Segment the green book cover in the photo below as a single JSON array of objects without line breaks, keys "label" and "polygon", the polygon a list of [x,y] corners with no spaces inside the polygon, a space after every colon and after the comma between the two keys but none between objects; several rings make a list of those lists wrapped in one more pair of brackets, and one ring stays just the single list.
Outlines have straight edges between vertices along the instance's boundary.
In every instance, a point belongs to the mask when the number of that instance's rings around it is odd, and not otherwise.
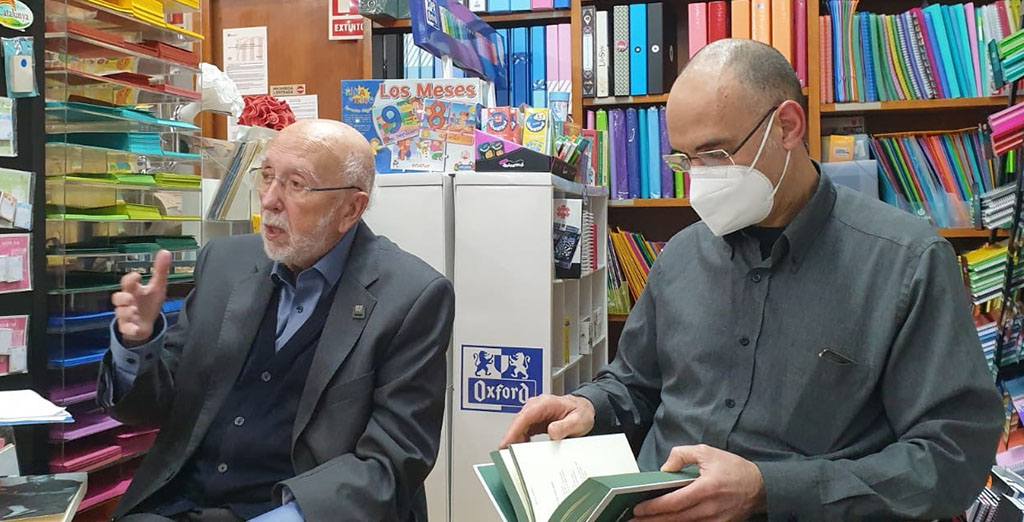
[{"label": "green book cover", "polygon": [[685,187],[683,175],[682,173],[677,171],[673,171],[674,183],[674,193],[676,198],[684,198],[688,196],[685,193]]},{"label": "green book cover", "polygon": [[869,13],[869,28],[870,46],[873,58],[873,66],[876,83],[876,88],[880,101],[889,101],[893,99],[890,95],[888,85],[885,78],[888,74],[884,69],[883,63],[884,57],[879,46],[878,31],[878,15],[874,13]]},{"label": "green book cover", "polygon": [[861,41],[862,34],[860,30],[859,18],[857,13],[852,13],[852,28],[851,32],[852,40],[852,50],[855,74],[854,78],[855,82],[857,97],[857,101],[864,102],[868,101],[864,65],[863,47]]},{"label": "green book cover", "polygon": [[632,519],[632,509],[639,503],[662,495],[688,485],[700,475],[695,467],[690,467],[679,473],[645,472],[589,478],[562,502],[559,508],[549,520],[553,522],[618,522]]},{"label": "green book cover", "polygon": [[496,465],[492,464],[479,464],[474,466],[475,471],[484,488],[492,502],[495,506],[503,522],[518,522],[518,517],[514,507],[504,487]]},{"label": "green book cover", "polygon": [[[512,506],[516,516],[515,520],[522,522],[533,522],[531,517],[532,509],[526,502],[528,502],[526,494],[522,487],[515,482],[512,475],[509,470],[509,464],[514,465],[514,463],[509,461],[510,457],[506,459],[509,454],[509,450],[499,450],[491,452],[491,458],[501,482],[505,489],[506,495]],[[508,494],[509,491],[515,491],[517,494]]]}]

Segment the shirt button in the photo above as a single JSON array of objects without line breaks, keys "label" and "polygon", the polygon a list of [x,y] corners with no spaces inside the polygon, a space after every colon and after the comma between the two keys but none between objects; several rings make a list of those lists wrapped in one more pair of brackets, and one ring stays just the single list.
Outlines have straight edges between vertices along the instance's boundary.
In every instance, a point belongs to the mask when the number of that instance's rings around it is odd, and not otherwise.
[{"label": "shirt button", "polygon": [[262,373],[260,377],[263,382],[269,382],[271,379],[271,373],[267,371],[266,371]]},{"label": "shirt button", "polygon": [[228,469],[228,467],[226,463],[222,463],[218,465],[217,470],[218,472],[223,474],[224,472],[225,474]]},{"label": "shirt button", "polygon": [[239,427],[243,425],[245,421],[244,417],[240,416],[239,416],[234,419],[234,425]]},{"label": "shirt button", "polygon": [[300,306],[297,306],[296,309],[297,313],[301,313],[303,312],[303,308],[300,304]]},{"label": "shirt button", "polygon": [[734,408],[736,404],[734,400],[730,398],[731,399],[726,399],[725,404],[727,408]]},{"label": "shirt button", "polygon": [[763,277],[759,274],[754,273],[751,277],[751,281],[754,283],[759,283]]},{"label": "shirt button", "polygon": [[744,336],[739,339],[739,344],[744,347],[749,345],[750,341],[748,337]]}]

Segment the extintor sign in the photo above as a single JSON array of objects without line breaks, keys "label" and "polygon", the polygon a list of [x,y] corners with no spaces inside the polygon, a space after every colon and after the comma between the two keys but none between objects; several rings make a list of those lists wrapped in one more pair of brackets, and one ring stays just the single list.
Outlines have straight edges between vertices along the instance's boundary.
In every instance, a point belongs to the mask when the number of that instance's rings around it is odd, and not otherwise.
[{"label": "extintor sign", "polygon": [[329,40],[354,40],[363,38],[363,17],[358,14],[358,0],[329,0]]}]

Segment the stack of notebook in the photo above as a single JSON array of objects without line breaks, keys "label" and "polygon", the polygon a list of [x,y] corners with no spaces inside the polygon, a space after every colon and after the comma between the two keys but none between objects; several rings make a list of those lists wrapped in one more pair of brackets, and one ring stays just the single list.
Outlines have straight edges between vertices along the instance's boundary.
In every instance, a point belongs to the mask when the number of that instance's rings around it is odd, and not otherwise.
[{"label": "stack of notebook", "polygon": [[614,244],[609,234],[607,249],[608,274],[607,285],[607,306],[609,314],[613,314],[624,315],[629,313],[631,306],[629,290],[622,267],[619,263],[614,248]]},{"label": "stack of notebook", "polygon": [[1012,224],[1012,218],[1015,201],[1015,182],[987,192],[980,195],[981,213],[981,221],[983,226],[988,229],[1007,228]]},{"label": "stack of notebook", "polygon": [[[967,266],[968,284],[974,305],[979,305],[997,298],[1001,297],[1007,265],[1007,248],[1004,242],[999,244],[985,246],[976,250],[964,254],[963,259]],[[1024,265],[1020,265],[1015,268],[1014,275],[1014,286],[1020,288],[1024,282]]]},{"label": "stack of notebook", "polygon": [[167,25],[164,16],[163,3],[159,0],[131,0],[133,16],[138,19],[154,25],[164,27]]},{"label": "stack of notebook", "polygon": [[192,174],[181,174],[160,172],[153,175],[153,178],[156,184],[161,187],[188,189],[199,189],[201,186],[202,177]]},{"label": "stack of notebook", "polygon": [[820,42],[819,55],[824,65],[821,77],[822,101],[826,103],[891,101],[897,100],[993,96],[999,92],[993,82],[993,70],[988,48],[990,42],[997,41],[1019,29],[1019,1],[998,1],[990,5],[976,6],[973,2],[951,5],[934,4],[898,14],[879,14],[855,11],[858,0],[829,0],[828,13],[819,19]]},{"label": "stack of notebook", "polygon": [[871,146],[880,168],[880,192],[884,201],[922,216],[927,215],[937,228],[971,227],[970,205],[976,190],[982,192],[991,190],[995,183],[994,167],[986,158],[985,149],[988,138],[977,128],[945,133],[914,133],[875,135],[871,141]]},{"label": "stack of notebook", "polygon": [[[995,311],[983,314],[979,314],[974,317],[975,324],[982,347],[986,362],[993,377],[995,377],[997,371],[995,361],[998,330],[997,323],[999,312]],[[1002,356],[1001,367],[1016,363],[1019,359],[1019,347],[1015,345],[1005,346]],[[1014,325],[1014,339],[1019,329],[1019,325]]]},{"label": "stack of notebook", "polygon": [[55,142],[64,142],[73,144],[119,150],[141,154],[162,155],[163,151],[159,133],[71,133],[73,134],[52,135],[48,137],[48,141]]},{"label": "stack of notebook", "polygon": [[155,124],[172,127],[184,131],[196,131],[200,129],[193,124],[181,121],[158,118],[147,112],[125,107],[113,107],[105,105],[75,102],[47,101],[46,106],[47,113],[56,113],[61,120],[69,123],[89,123],[104,120],[111,117],[149,124]]}]

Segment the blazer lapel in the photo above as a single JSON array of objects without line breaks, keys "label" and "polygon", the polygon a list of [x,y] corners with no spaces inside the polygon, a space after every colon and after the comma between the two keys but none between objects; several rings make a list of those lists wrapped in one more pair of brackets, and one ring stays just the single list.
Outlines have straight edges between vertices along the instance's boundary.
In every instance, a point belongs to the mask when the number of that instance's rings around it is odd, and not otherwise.
[{"label": "blazer lapel", "polygon": [[378,277],[376,266],[378,261],[376,237],[364,223],[360,222],[344,271],[338,283],[338,288],[316,350],[296,415],[292,437],[292,447],[308,423],[322,394],[330,381],[353,349],[370,317],[377,300],[367,289]]},{"label": "blazer lapel", "polygon": [[210,372],[203,378],[210,384],[207,388],[202,408],[195,424],[186,454],[190,454],[198,445],[236,380],[249,352],[273,292],[274,286],[270,276],[273,264],[268,258],[254,266],[252,272],[238,281],[229,295],[222,324],[216,345],[210,355],[211,364],[205,366]]}]

